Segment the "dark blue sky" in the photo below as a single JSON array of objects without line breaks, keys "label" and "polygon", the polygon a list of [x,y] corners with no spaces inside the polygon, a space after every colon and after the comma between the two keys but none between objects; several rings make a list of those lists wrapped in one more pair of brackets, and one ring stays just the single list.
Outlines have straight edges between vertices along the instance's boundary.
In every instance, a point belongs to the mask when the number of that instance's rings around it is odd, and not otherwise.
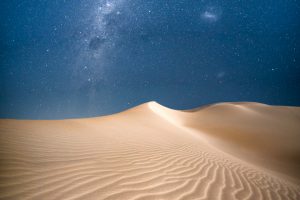
[{"label": "dark blue sky", "polygon": [[105,0],[2,0],[0,4],[0,100],[1,118],[18,118],[47,119],[94,116],[114,113],[141,103],[154,100],[166,106],[177,109],[186,109],[216,102],[233,101],[255,101],[269,104],[292,105],[300,106],[300,3],[296,0],[221,0],[217,1],[193,0]]}]

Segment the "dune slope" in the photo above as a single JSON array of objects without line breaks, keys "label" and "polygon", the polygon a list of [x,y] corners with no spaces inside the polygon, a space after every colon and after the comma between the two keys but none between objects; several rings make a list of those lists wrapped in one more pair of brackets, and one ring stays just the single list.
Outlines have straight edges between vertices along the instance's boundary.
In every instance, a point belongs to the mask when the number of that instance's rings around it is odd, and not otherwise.
[{"label": "dune slope", "polygon": [[197,109],[185,111],[171,110],[152,101],[121,113],[104,117],[85,119],[41,121],[19,120],[0,120],[0,199],[107,199],[132,199],[136,200],[149,199],[256,199],[300,199],[300,145],[300,108],[294,107],[282,107],[253,103],[226,103],[216,104]]}]

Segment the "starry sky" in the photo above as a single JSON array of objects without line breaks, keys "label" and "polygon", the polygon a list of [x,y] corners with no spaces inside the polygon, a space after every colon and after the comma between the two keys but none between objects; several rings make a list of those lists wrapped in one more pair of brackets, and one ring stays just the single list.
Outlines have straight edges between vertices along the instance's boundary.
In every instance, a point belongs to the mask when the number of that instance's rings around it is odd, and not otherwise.
[{"label": "starry sky", "polygon": [[142,103],[153,100],[163,105],[176,109],[187,109],[217,102],[232,101],[252,101],[278,105],[289,105],[300,106],[300,2],[295,0],[176,0],[20,0],[1,0],[0,5],[0,118],[36,119],[55,119],[100,116],[115,113]]}]

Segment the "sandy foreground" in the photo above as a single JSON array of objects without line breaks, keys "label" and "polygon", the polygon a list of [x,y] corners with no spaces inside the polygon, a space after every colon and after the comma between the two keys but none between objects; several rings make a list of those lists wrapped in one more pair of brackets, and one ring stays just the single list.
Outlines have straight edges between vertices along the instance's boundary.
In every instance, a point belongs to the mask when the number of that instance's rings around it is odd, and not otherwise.
[{"label": "sandy foreground", "polygon": [[251,199],[255,200],[264,199],[280,200],[291,199],[300,199],[300,107],[271,106],[255,103],[223,103],[211,105],[197,109],[185,111],[172,110],[154,102],[149,102],[118,114],[97,118],[48,121],[10,120],[0,120],[0,199],[35,199],[39,200],[56,199],[95,199],[116,200],[169,199],[173,200],[186,199],[206,199],[210,200],[219,199]]}]

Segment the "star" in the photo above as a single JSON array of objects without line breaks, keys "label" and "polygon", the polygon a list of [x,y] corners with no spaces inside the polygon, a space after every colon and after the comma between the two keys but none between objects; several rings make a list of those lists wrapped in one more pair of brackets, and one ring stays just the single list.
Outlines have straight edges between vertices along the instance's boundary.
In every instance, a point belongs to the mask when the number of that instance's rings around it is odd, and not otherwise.
[{"label": "star", "polygon": [[225,76],[225,72],[223,71],[222,71],[217,74],[217,78],[220,79],[224,77]]}]

